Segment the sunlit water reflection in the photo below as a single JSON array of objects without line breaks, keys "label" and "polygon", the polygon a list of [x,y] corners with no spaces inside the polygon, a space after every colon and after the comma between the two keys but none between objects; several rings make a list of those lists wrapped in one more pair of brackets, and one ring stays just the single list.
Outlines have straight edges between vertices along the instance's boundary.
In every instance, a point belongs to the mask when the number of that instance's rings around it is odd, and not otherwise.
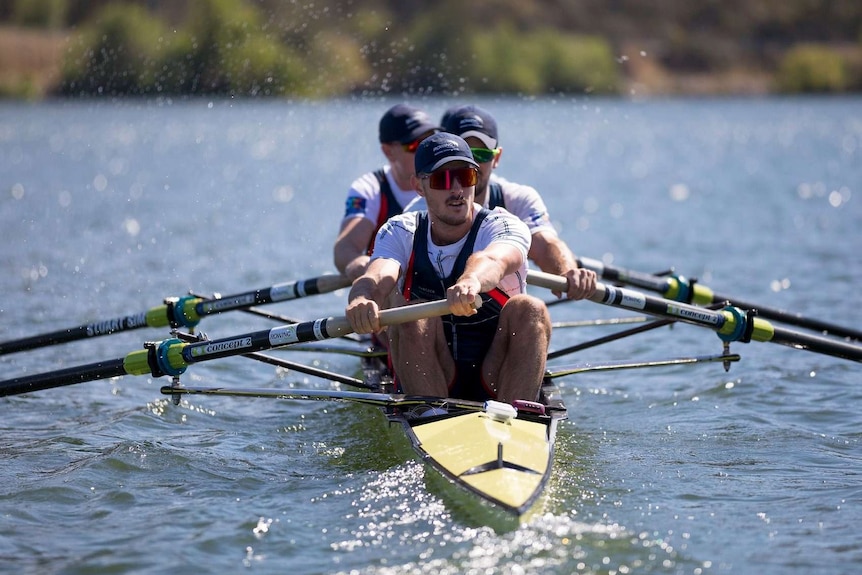
[{"label": "sunlit water reflection", "polygon": [[[571,415],[558,434],[555,472],[542,511],[520,528],[500,533],[465,521],[428,483],[424,469],[397,449],[376,409],[354,405],[207,397],[174,404],[158,392],[167,381],[128,377],[3,398],[0,547],[2,563],[23,573],[177,572],[418,573],[844,573],[860,563],[860,473],[858,364],[776,345],[731,345],[744,359],[727,373],[718,365],[588,373],[560,380]],[[0,264],[0,341],[147,310],[187,291],[235,293],[332,271],[331,250],[347,188],[354,177],[381,164],[376,122],[390,102],[251,102],[194,100],[183,102],[0,104],[0,226],[5,236]],[[673,268],[726,294],[859,328],[860,245],[862,100],[844,99],[618,101],[485,99],[501,127],[502,175],[540,188],[561,234],[580,255],[651,273]],[[677,326],[606,344],[558,361],[558,365],[718,353],[722,342],[699,327]],[[122,356],[168,334],[146,329],[2,357],[5,378]],[[275,387],[328,385],[313,377],[235,358],[193,366],[181,379],[193,385]],[[341,314],[346,294],[342,291],[272,307],[287,316],[309,318]],[[272,323],[235,312],[205,319],[199,327],[213,337],[264,329]],[[354,375],[358,362],[347,355],[283,352],[292,360]],[[614,310],[584,303],[552,307],[555,321],[621,316]],[[555,350],[612,332],[614,328],[571,328],[553,334]],[[441,113],[452,101],[421,101],[432,114]]]}]

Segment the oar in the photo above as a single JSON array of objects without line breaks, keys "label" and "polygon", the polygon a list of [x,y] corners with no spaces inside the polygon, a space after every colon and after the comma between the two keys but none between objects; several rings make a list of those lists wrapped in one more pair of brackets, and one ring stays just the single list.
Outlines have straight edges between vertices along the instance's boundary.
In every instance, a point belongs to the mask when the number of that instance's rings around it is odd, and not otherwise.
[{"label": "oar", "polygon": [[480,411],[484,410],[484,403],[454,398],[444,398],[428,396],[419,396],[396,394],[385,394],[377,392],[364,392],[337,390],[313,390],[293,389],[287,390],[252,388],[229,388],[209,387],[163,386],[160,391],[166,395],[187,394],[264,398],[287,400],[308,400],[341,401],[353,402],[382,407],[398,407],[402,408],[419,405],[427,405],[467,410]]},{"label": "oar", "polygon": [[[124,357],[42,374],[21,377],[0,382],[0,396],[13,395],[124,375],[180,376],[190,364],[226,357],[246,354],[292,344],[338,337],[353,332],[346,317],[340,316],[297,323],[220,339],[189,343],[173,338],[145,345],[145,349],[132,352]],[[380,324],[386,326],[450,313],[446,300],[440,300],[385,310],[380,313]]]},{"label": "oar", "polygon": [[326,353],[330,353],[363,358],[387,357],[387,353],[385,350],[371,347],[366,347],[362,349],[358,349],[345,346],[337,346],[317,345],[313,343],[306,345],[297,345],[286,348],[282,348],[278,351],[291,351],[317,353],[317,354]]},{"label": "oar", "polygon": [[[646,295],[630,289],[599,283],[591,301],[605,305],[658,316],[713,329],[724,342],[740,341],[745,342],[753,341],[770,342],[850,360],[862,362],[862,346],[815,335],[798,332],[775,326],[766,320],[732,305],[720,310],[712,310],[694,305]],[[554,290],[564,291],[568,282],[565,277],[529,270],[527,280],[530,284]]]},{"label": "oar", "polygon": [[613,362],[593,363],[586,362],[566,367],[558,367],[546,373],[545,378],[556,378],[593,371],[604,371],[653,367],[660,367],[720,362],[724,364],[741,360],[739,354],[720,354],[718,355],[699,356],[645,361],[629,361],[625,360]]},{"label": "oar", "polygon": [[608,318],[589,320],[563,321],[553,322],[551,326],[553,329],[564,328],[595,327],[614,325],[618,325],[638,323],[644,323],[650,320],[645,316],[632,316],[630,317]]},{"label": "oar", "polygon": [[594,271],[603,279],[636,287],[659,293],[665,298],[686,303],[692,303],[700,305],[729,302],[733,306],[748,310],[756,309],[760,317],[807,329],[862,341],[862,331],[789,312],[779,309],[762,306],[725,295],[716,293],[707,286],[676,275],[664,277],[607,265],[597,260],[581,257],[578,261],[580,266]]},{"label": "oar", "polygon": [[[328,380],[346,384],[356,387],[372,388],[360,379],[325,370],[286,360],[258,352],[251,352],[242,356],[264,363],[287,369]],[[191,334],[183,333],[178,333],[177,337],[183,341],[194,343],[201,341],[201,339]]]},{"label": "oar", "polygon": [[264,288],[224,297],[205,299],[194,296],[166,299],[164,304],[141,313],[110,319],[97,321],[79,326],[44,334],[0,343],[0,355],[28,350],[147,327],[164,327],[169,326],[194,328],[204,316],[263,304],[279,302],[333,291],[350,285],[350,281],[342,275],[325,275],[309,279],[282,283]]},{"label": "oar", "polygon": [[[658,319],[645,324],[588,341],[548,353],[547,359],[552,360],[570,354],[611,342],[673,324],[676,320],[668,319]],[[710,309],[717,309],[717,305],[712,305]],[[729,365],[726,365],[726,369],[729,369]]]},{"label": "oar", "polygon": [[[304,320],[269,311],[262,310],[255,307],[251,307],[247,308],[242,308],[240,311],[248,314],[283,323],[300,323]],[[342,337],[348,340],[360,342],[363,341],[363,336],[356,334],[348,334]]]}]

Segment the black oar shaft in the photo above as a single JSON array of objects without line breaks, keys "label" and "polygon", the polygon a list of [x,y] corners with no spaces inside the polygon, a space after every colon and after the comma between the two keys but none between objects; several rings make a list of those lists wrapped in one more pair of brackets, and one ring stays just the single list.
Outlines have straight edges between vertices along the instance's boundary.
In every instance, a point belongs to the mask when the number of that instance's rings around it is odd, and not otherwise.
[{"label": "black oar shaft", "polygon": [[243,309],[253,306],[279,302],[333,291],[352,285],[346,277],[339,275],[326,275],[304,280],[287,282],[260,289],[227,296],[208,299],[198,302],[195,306],[195,311],[199,316],[203,316],[232,310]]},{"label": "black oar shaft", "polygon": [[[359,387],[365,387],[366,385],[363,381],[357,378],[351,377],[298,363],[255,352],[251,352],[243,356],[271,365],[326,379]],[[199,341],[194,335],[179,333],[178,338],[187,342],[195,342]]]},{"label": "black oar shaft", "polygon": [[798,349],[802,349],[823,354],[850,360],[862,362],[862,347],[849,342],[838,341],[817,335],[805,333],[773,326],[773,333],[769,341]]},{"label": "black oar shaft", "polygon": [[350,281],[342,275],[326,275],[304,280],[286,282],[265,288],[224,297],[216,297],[209,299],[187,296],[180,298],[167,298],[165,304],[142,313],[129,315],[118,318],[98,321],[53,332],[0,343],[0,355],[12,353],[148,327],[165,327],[170,325],[180,327],[195,327],[203,316],[239,309],[244,309],[254,305],[273,303],[333,291],[350,285]]},{"label": "black oar shaft", "polygon": [[593,270],[603,279],[649,290],[660,294],[664,298],[702,305],[724,303],[748,310],[757,310],[760,317],[840,337],[862,340],[862,330],[855,329],[775,308],[759,305],[730,296],[717,293],[705,285],[689,281],[677,276],[667,278],[607,265],[599,261],[587,258],[581,258],[577,261],[582,267]]},{"label": "black oar shaft", "polygon": [[[862,346],[810,334],[801,333],[774,326],[766,320],[759,317],[749,317],[740,309],[732,308],[715,311],[689,304],[646,295],[633,290],[598,283],[596,291],[591,301],[605,305],[646,313],[708,328],[716,331],[724,341],[753,341],[771,342],[856,361],[862,361]],[[527,279],[528,283],[554,290],[564,291],[568,281],[563,277],[530,270]]]},{"label": "black oar shaft", "polygon": [[[180,375],[191,364],[231,356],[240,355],[293,344],[339,337],[352,332],[352,328],[347,318],[342,316],[325,318],[214,340],[186,343],[178,339],[171,339],[147,345],[145,349],[133,352],[122,358],[4,381],[0,381],[0,397],[121,375],[141,375],[150,374],[155,377]],[[448,301],[438,300],[380,311],[379,318],[381,326],[388,326],[449,313]]]},{"label": "black oar shaft", "polygon": [[662,294],[663,297],[669,297],[668,293],[672,286],[670,279],[645,273],[607,265],[602,262],[588,258],[578,258],[577,262],[579,266],[596,272],[599,277],[608,281],[617,282],[638,287]]},{"label": "black oar shaft", "polygon": [[32,392],[90,381],[126,375],[124,364],[124,358],[119,358],[42,374],[31,375],[0,382],[0,396],[14,395]]},{"label": "black oar shaft", "polygon": [[[744,309],[752,309],[757,310],[759,316],[768,319],[799,327],[829,334],[838,337],[842,337],[862,341],[862,331],[843,326],[779,309],[761,306],[756,304],[710,291],[712,302],[716,303],[727,302],[734,306]],[[697,293],[701,287],[695,284],[694,288]]]},{"label": "black oar shaft", "polygon": [[[221,339],[181,345],[180,356],[168,354],[172,368],[183,368],[189,364],[230,356],[239,355],[298,343],[302,343],[339,337],[352,333],[352,328],[346,317],[331,317],[327,318],[303,322]],[[444,300],[438,300],[380,311],[380,325],[386,326],[449,313],[448,303]]]},{"label": "black oar shaft", "polygon": [[[109,320],[101,321],[48,333],[0,343],[0,355],[24,351],[52,345],[59,344],[146,327],[148,326],[146,313],[142,313]],[[167,319],[162,325],[168,325]]]}]

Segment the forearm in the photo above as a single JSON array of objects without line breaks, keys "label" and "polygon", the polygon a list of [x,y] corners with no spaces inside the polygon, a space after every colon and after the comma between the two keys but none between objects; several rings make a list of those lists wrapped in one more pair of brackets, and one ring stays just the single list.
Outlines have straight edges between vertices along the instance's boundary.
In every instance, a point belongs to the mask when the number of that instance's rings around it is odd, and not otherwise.
[{"label": "forearm", "polygon": [[520,261],[499,253],[492,253],[488,250],[472,254],[467,261],[464,271],[457,282],[468,281],[477,283],[479,293],[488,292],[499,284],[504,276],[517,270],[520,266]]},{"label": "forearm", "polygon": [[565,243],[559,238],[553,235],[538,232],[532,236],[529,258],[544,272],[559,275],[564,275],[569,271],[577,268],[575,256]]},{"label": "forearm", "polygon": [[[597,279],[595,273],[591,270],[579,268],[576,259],[564,242],[555,236],[549,236],[539,233],[534,235],[530,253],[532,259],[544,272],[567,277],[567,288],[564,294],[570,299],[578,300],[590,297],[595,292]],[[563,296],[563,292],[553,291],[559,297]],[[534,248],[536,256],[534,257]]]},{"label": "forearm", "polygon": [[376,259],[368,266],[366,272],[354,282],[348,296],[349,306],[358,301],[373,301],[379,306],[383,306],[396,286],[399,268],[398,264],[384,259]]},{"label": "forearm", "polygon": [[334,262],[337,270],[349,279],[354,280],[363,274],[370,260],[370,256],[363,252],[356,253],[355,251],[341,250],[336,249],[334,253]]},{"label": "forearm", "polygon": [[338,271],[353,281],[363,274],[368,265],[370,258],[367,253],[369,244],[374,233],[374,224],[368,220],[355,218],[343,224],[333,248],[333,260]]},{"label": "forearm", "polygon": [[348,296],[349,306],[358,301],[372,301],[382,307],[387,294],[381,286],[380,282],[366,275],[364,275],[355,281],[352,286]]}]

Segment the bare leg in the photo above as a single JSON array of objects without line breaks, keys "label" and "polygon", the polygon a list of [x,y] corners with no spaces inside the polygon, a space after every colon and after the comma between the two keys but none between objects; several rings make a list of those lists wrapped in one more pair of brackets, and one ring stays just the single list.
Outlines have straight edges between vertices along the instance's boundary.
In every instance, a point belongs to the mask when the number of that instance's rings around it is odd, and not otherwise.
[{"label": "bare leg", "polygon": [[391,354],[395,371],[405,393],[413,395],[427,395],[441,397],[448,397],[448,385],[454,377],[455,365],[445,339],[440,318],[436,317],[392,326],[388,328]]},{"label": "bare leg", "polygon": [[510,402],[521,399],[533,401],[537,400],[543,377],[551,333],[551,323],[547,308],[540,299],[522,293],[508,300],[502,310],[497,333],[483,362],[483,373],[488,384],[497,391],[499,401]]}]

